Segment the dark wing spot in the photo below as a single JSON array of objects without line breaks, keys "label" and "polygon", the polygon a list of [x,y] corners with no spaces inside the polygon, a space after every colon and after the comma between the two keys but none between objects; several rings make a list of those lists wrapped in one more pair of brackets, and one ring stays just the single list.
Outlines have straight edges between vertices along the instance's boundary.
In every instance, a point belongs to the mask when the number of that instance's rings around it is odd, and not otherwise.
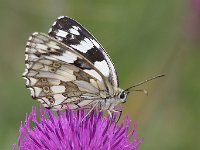
[{"label": "dark wing spot", "polygon": [[86,52],[88,53],[82,53],[87,59],[93,63],[96,61],[101,61],[105,59],[103,53],[98,49],[94,47],[92,48],[91,49]]},{"label": "dark wing spot", "polygon": [[74,60],[74,63],[71,63],[74,65],[78,67],[78,68],[85,69],[92,69],[90,65],[88,65],[88,63],[83,60],[78,58],[75,62]]}]

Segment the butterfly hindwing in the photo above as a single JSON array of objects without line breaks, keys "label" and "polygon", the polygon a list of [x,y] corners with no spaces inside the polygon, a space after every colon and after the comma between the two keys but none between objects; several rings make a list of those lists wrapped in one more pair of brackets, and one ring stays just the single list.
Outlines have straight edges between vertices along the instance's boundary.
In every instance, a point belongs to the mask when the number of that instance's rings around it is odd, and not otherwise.
[{"label": "butterfly hindwing", "polygon": [[30,37],[27,43],[25,54],[26,57],[25,62],[27,67],[25,72],[24,72],[23,76],[27,81],[26,86],[31,90],[31,94],[34,99],[38,99],[45,106],[54,109],[66,109],[64,108],[76,109],[86,107],[91,107],[95,100],[100,99],[100,91],[105,91],[106,89],[105,82],[103,82],[102,75],[98,73],[98,70],[93,70],[93,65],[83,58],[84,57],[66,45],[47,35],[42,33],[33,33]]}]

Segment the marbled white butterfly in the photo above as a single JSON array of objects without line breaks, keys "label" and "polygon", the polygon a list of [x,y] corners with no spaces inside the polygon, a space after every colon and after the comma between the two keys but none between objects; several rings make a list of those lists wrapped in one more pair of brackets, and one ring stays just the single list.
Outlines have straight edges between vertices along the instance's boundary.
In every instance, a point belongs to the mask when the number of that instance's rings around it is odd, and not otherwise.
[{"label": "marbled white butterfly", "polygon": [[25,59],[26,69],[23,76],[26,80],[26,85],[28,89],[30,89],[33,99],[36,99],[42,103],[45,107],[56,110],[65,109],[72,109],[74,110],[82,108],[91,110],[96,109],[100,111],[107,111],[111,116],[111,112],[119,112],[115,107],[120,103],[125,103],[127,95],[132,87],[142,84],[143,82],[133,86],[125,90],[119,88],[117,76],[114,65],[109,56],[97,40],[84,27],[74,20],[65,16],[61,16],[53,24],[47,35],[47,34],[35,32],[29,38],[26,46],[25,55]]}]

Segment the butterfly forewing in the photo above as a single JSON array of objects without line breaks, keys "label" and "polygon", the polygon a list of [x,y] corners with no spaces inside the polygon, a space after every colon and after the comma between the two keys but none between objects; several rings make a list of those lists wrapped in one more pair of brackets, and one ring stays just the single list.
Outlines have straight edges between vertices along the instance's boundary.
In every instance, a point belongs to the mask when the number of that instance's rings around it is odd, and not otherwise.
[{"label": "butterfly forewing", "polygon": [[99,74],[98,70],[95,70],[93,65],[86,59],[76,51],[70,47],[47,35],[43,33],[33,33],[30,37],[27,43],[25,54],[26,58],[25,59],[26,67],[27,67],[23,75],[27,82],[26,85],[30,89],[32,97],[39,100],[44,106],[54,109],[67,109],[65,108],[75,109],[87,107],[91,107],[95,101],[101,99],[100,95],[100,91],[107,91],[106,84],[103,79],[101,73]]},{"label": "butterfly forewing", "polygon": [[48,34],[61,42],[67,45],[75,50],[79,53],[94,65],[95,68],[99,70],[102,74],[103,76],[102,78],[106,77],[108,81],[111,86],[108,85],[110,93],[111,94],[117,87],[118,89],[118,81],[114,66],[114,65],[104,49],[100,44],[95,38],[95,37],[90,34],[84,27],[74,20],[68,17],[64,16],[57,18],[57,20],[53,24],[51,29],[50,29]]}]

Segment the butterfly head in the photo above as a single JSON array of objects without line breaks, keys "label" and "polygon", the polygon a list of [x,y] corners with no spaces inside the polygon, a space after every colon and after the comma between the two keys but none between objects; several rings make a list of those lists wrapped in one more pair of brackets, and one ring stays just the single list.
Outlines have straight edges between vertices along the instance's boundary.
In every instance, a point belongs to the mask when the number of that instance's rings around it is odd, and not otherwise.
[{"label": "butterfly head", "polygon": [[118,95],[119,100],[120,99],[122,103],[125,103],[127,98],[128,93],[127,93],[124,91],[120,92]]},{"label": "butterfly head", "polygon": [[119,88],[117,93],[116,96],[119,101],[119,102],[124,103],[126,102],[127,96],[129,92],[128,92],[124,90]]}]

